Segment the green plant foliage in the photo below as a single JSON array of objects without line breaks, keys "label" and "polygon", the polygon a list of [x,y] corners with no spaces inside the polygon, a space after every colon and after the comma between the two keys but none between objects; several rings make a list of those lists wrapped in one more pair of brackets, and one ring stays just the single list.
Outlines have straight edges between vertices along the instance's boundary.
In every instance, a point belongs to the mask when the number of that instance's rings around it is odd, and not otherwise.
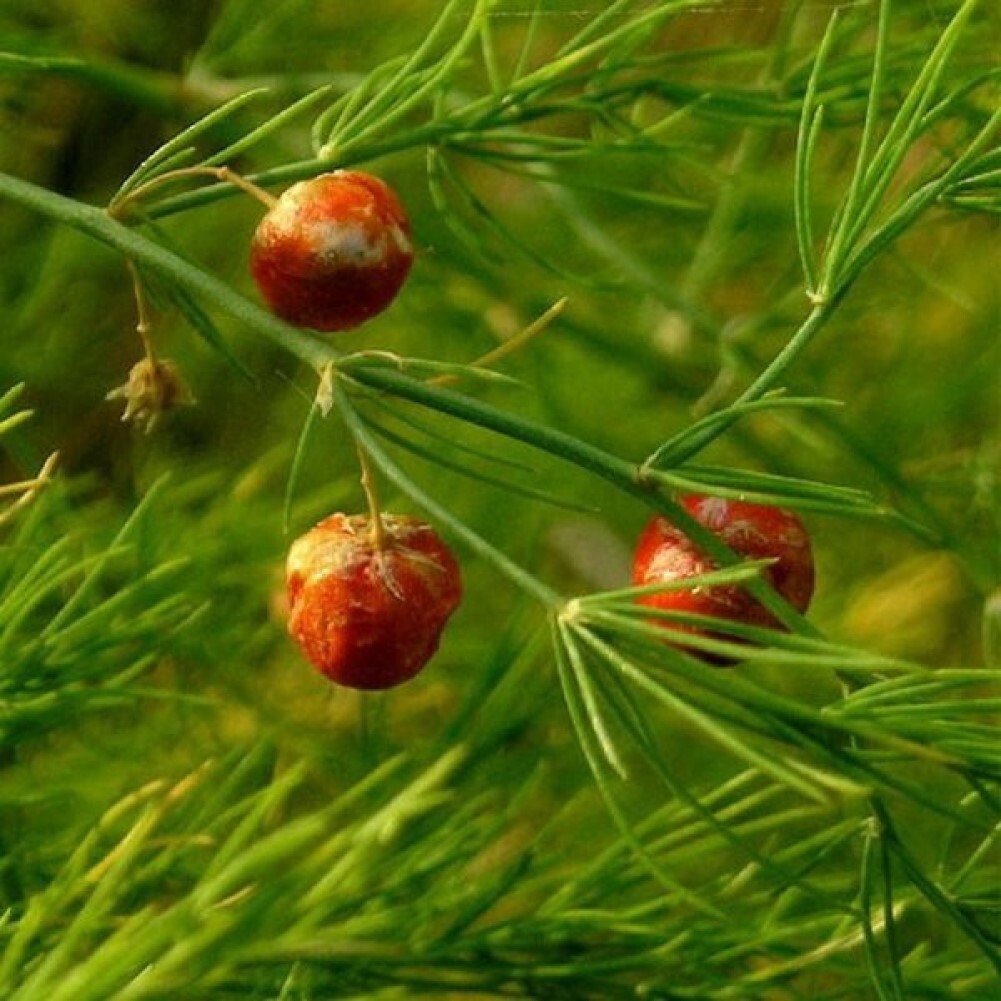
[{"label": "green plant foliage", "polygon": [[[986,1001],[1001,989],[998,416],[999,14],[991,0],[729,3],[718,0],[376,0],[363,4],[72,1],[0,6],[0,997],[14,1001],[481,998],[682,1001]],[[310,669],[286,636],[282,559],[291,539],[327,513],[378,503],[430,519],[463,563],[464,599],[427,671],[389,694],[339,691]],[[384,175],[408,206],[418,253],[409,282],[391,308],[357,330],[329,338],[285,324],[260,305],[247,272],[247,246],[264,206],[288,183],[346,167]],[[677,501],[687,491],[794,508],[810,527],[819,572],[815,605],[802,615],[769,586],[768,561],[743,561]],[[675,587],[742,586],[783,626],[777,630],[637,604],[652,589],[630,587],[628,550],[651,512],[671,518],[716,565]]]}]

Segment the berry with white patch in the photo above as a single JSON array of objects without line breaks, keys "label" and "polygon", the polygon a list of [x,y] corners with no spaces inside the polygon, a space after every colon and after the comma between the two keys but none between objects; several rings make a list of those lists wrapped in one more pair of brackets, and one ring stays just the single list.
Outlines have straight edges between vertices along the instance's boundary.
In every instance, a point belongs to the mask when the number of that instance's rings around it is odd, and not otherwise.
[{"label": "berry with white patch", "polygon": [[[814,565],[809,535],[801,520],[792,512],[777,507],[691,494],[678,500],[691,517],[716,534],[731,551],[752,560],[771,559],[775,561],[762,572],[773,588],[800,613],[806,611],[814,589]],[[662,516],[655,516],[647,525],[636,546],[632,582],[638,586],[682,581],[717,569],[717,564],[697,547],[681,530]],[[636,599],[642,604],[662,610],[702,614],[754,626],[782,628],[780,622],[740,585],[713,585],[652,593]],[[704,631],[693,626],[663,622],[664,627],[698,635]]]},{"label": "berry with white patch", "polygon": [[408,516],[381,515],[381,532],[377,539],[369,516],[338,514],[327,517],[293,543],[287,556],[286,577],[290,612],[288,629],[308,660],[331,681],[347,687],[366,690],[386,689],[401,684],[418,674],[436,652],[444,626],[461,601],[462,589],[459,566],[445,544],[427,523]]},{"label": "berry with white patch", "polygon": [[404,207],[392,189],[377,177],[358,171],[335,171],[293,185],[284,192],[258,225],[252,240],[250,259],[251,275],[272,312],[292,324],[327,332],[349,330],[380,313],[394,300],[408,276],[414,257],[410,226]]}]

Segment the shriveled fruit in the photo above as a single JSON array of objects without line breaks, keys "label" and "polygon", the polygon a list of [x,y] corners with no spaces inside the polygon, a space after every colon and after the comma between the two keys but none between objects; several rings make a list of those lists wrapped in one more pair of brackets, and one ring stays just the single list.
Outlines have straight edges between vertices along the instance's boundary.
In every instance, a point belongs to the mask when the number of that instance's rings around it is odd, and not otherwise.
[{"label": "shriveled fruit", "polygon": [[[763,571],[773,588],[801,613],[808,607],[814,588],[814,564],[809,536],[803,522],[792,512],[776,507],[690,494],[678,499],[687,513],[717,535],[730,550],[749,559],[772,559],[776,561]],[[717,569],[716,563],[704,553],[678,528],[661,515],[653,517],[638,540],[634,558],[633,583],[639,586],[682,581]],[[638,602],[657,609],[707,615],[749,625],[782,628],[776,617],[739,585],[713,585],[652,593],[639,597]],[[690,633],[703,633],[697,627],[664,622],[665,627]]]},{"label": "shriveled fruit", "polygon": [[381,549],[373,534],[370,516],[337,513],[325,519],[291,544],[286,563],[287,592],[290,606],[289,631],[309,661],[323,674],[340,685],[360,689],[385,689],[401,684],[419,673],[437,650],[444,625],[460,603],[462,592],[460,568],[450,551],[429,524],[410,516],[382,515]]},{"label": "shriveled fruit", "polygon": [[384,310],[392,302],[407,278],[414,256],[407,214],[394,191],[380,179],[360,171],[335,171],[293,185],[283,193],[257,226],[251,245],[250,267],[255,283],[272,311],[294,325],[330,332],[352,329]]}]

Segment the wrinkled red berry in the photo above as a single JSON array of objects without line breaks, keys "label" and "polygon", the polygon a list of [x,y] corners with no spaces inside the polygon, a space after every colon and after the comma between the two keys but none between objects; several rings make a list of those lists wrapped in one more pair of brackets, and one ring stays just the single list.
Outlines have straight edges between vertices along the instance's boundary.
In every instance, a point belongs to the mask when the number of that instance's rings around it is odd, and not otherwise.
[{"label": "wrinkled red berry", "polygon": [[403,207],[393,190],[378,178],[358,171],[335,171],[293,185],[284,192],[260,222],[253,237],[250,259],[251,273],[265,301],[274,313],[292,324],[328,332],[352,329],[381,312],[393,301],[408,275],[414,257],[409,222]]},{"label": "wrinkled red berry", "polygon": [[[775,507],[691,494],[679,499],[686,511],[707,528],[714,532],[729,549],[749,559],[773,559],[777,561],[762,572],[774,589],[801,613],[807,609],[814,588],[814,567],[809,536],[803,523],[794,513]],[[634,558],[633,584],[646,585],[680,581],[718,569],[716,563],[701,552],[683,532],[661,516],[655,516],[648,524],[638,542]],[[638,598],[639,603],[658,609],[708,615],[748,625],[781,628],[780,622],[743,588],[736,585],[720,585],[654,593]],[[703,633],[695,627],[663,623],[666,627],[690,633]]]},{"label": "wrinkled red berry", "polygon": [[356,689],[382,689],[399,685],[417,674],[436,652],[443,628],[461,600],[460,568],[451,553],[432,528],[414,517],[382,515],[383,549],[376,549],[369,516],[336,514],[326,518],[292,544],[287,557],[286,576],[290,608],[289,631],[312,664],[333,682]]}]

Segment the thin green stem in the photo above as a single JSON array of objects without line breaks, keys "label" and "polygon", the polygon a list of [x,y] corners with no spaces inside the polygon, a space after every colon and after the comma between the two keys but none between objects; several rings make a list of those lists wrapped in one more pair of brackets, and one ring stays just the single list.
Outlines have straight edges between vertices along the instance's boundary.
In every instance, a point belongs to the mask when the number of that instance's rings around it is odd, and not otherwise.
[{"label": "thin green stem", "polygon": [[812,222],[812,195],[810,183],[810,171],[817,139],[823,118],[823,105],[817,106],[817,97],[821,74],[826,64],[838,20],[836,9],[829,20],[812,68],[804,98],[797,140],[794,181],[795,201],[795,217],[799,250],[808,292],[812,294],[817,292],[818,271]]},{"label": "thin green stem", "polygon": [[317,369],[337,354],[320,340],[277,319],[270,313],[233,290],[230,286],[113,218],[104,210],[78,202],[12,176],[0,173],[0,195],[90,236],[120,252],[129,259],[217,305],[235,318]]},{"label": "thin green stem", "polygon": [[838,272],[848,232],[853,222],[861,219],[864,225],[868,218],[859,212],[860,203],[865,193],[865,182],[870,179],[870,156],[881,104],[884,66],[890,7],[890,0],[880,0],[875,48],[863,132],[855,159],[854,171],[845,198],[839,206],[828,240],[824,265],[824,274],[820,294],[826,296],[837,282]]},{"label": "thin green stem", "polygon": [[123,182],[111,200],[111,206],[121,201],[138,186],[156,175],[179,165],[194,156],[194,142],[262,95],[264,90],[257,88],[236,95],[176,134],[142,161]]},{"label": "thin green stem", "polygon": [[881,836],[887,838],[887,849],[900,863],[905,873],[915,887],[933,907],[964,933],[980,950],[997,972],[1001,974],[1001,952],[997,945],[963,909],[957,905],[956,901],[925,873],[919,861],[901,839],[891,816],[882,800],[874,798],[871,803],[875,815],[880,825]]},{"label": "thin green stem", "polygon": [[746,405],[760,400],[779,386],[780,381],[789,369],[807,349],[830,318],[847,289],[847,285],[840,289],[837,297],[816,304],[798,329],[772,361],[750,386],[742,392],[727,412],[722,412],[702,428],[701,432],[692,434],[686,438],[684,456],[690,456],[696,454],[722,435],[737,422],[746,410]]},{"label": "thin green stem", "polygon": [[777,388],[783,376],[805,351],[830,318],[840,300],[840,294],[837,299],[817,304],[796,332],[772,361],[750,386],[734,401],[738,405],[743,405],[760,399],[773,389]]},{"label": "thin green stem", "polygon": [[980,0],[966,0],[941,35],[868,162],[866,156],[873,142],[876,109],[879,101],[888,28],[889,0],[884,0],[881,7],[869,103],[860,150],[856,162],[856,171],[831,233],[824,266],[822,290],[829,295],[837,295],[836,289],[847,286],[854,278],[852,259],[875,241],[881,249],[888,241],[880,238],[890,226],[883,226],[870,240],[865,241],[866,230],[875,217],[903,162],[927,123],[925,117],[965,24]]},{"label": "thin green stem", "polygon": [[384,475],[430,515],[445,525],[475,553],[490,563],[522,589],[548,608],[559,609],[565,605],[566,599],[513,561],[460,521],[445,507],[416,485],[393,460],[366,426],[348,398],[340,381],[335,379],[333,386],[334,400],[341,416],[356,441],[377,464]]},{"label": "thin green stem", "polygon": [[880,1001],[893,1001],[887,992],[883,982],[876,931],[873,924],[872,915],[874,908],[872,900],[873,866],[874,844],[878,837],[876,821],[872,820],[863,835],[863,847],[861,855],[859,880],[860,890],[859,910],[867,963],[871,983]]},{"label": "thin green stem", "polygon": [[424,100],[446,81],[455,67],[475,41],[491,0],[474,0],[473,10],[468,13],[466,29],[448,52],[430,64],[432,72],[415,86],[416,70],[432,51],[442,30],[452,20],[453,8],[460,6],[460,0],[454,0],[443,9],[438,21],[409,61],[401,67],[396,77],[353,119],[345,125],[346,136],[333,135],[319,152],[319,157],[333,159],[339,155],[340,146],[363,140],[369,134],[386,130]]},{"label": "thin green stem", "polygon": [[371,388],[389,393],[437,411],[448,414],[561,458],[627,489],[635,495],[648,498],[652,490],[639,482],[635,464],[619,458],[560,430],[549,428],[481,402],[442,386],[433,386],[382,365],[374,364],[364,356],[345,357],[338,365],[338,371]]},{"label": "thin green stem", "polygon": [[[463,420],[548,453],[595,474],[663,514],[713,559],[725,566],[741,561],[740,557],[723,544],[717,535],[703,526],[679,504],[662,494],[642,476],[641,467],[561,431],[543,426],[442,387],[429,385],[383,365],[375,365],[362,356],[343,359],[337,369],[359,383]],[[818,635],[818,631],[761,578],[747,582],[747,590],[790,629],[805,635]]]},{"label": "thin green stem", "polygon": [[[476,424],[564,459],[603,478],[667,516],[712,558],[727,566],[740,558],[682,508],[644,480],[638,466],[565,433],[526,420],[441,387],[433,387],[360,356],[336,361],[339,353],[318,339],[288,325],[190,263],[111,218],[106,212],[64,197],[8,175],[0,174],[0,194],[95,238],[155,272],[216,304],[246,325],[320,371],[330,361],[360,383]],[[790,629],[815,636],[817,630],[762,580],[749,581],[747,590]],[[814,330],[808,326],[797,336],[796,343],[803,347]],[[790,364],[796,353],[788,348],[778,360]]]}]

